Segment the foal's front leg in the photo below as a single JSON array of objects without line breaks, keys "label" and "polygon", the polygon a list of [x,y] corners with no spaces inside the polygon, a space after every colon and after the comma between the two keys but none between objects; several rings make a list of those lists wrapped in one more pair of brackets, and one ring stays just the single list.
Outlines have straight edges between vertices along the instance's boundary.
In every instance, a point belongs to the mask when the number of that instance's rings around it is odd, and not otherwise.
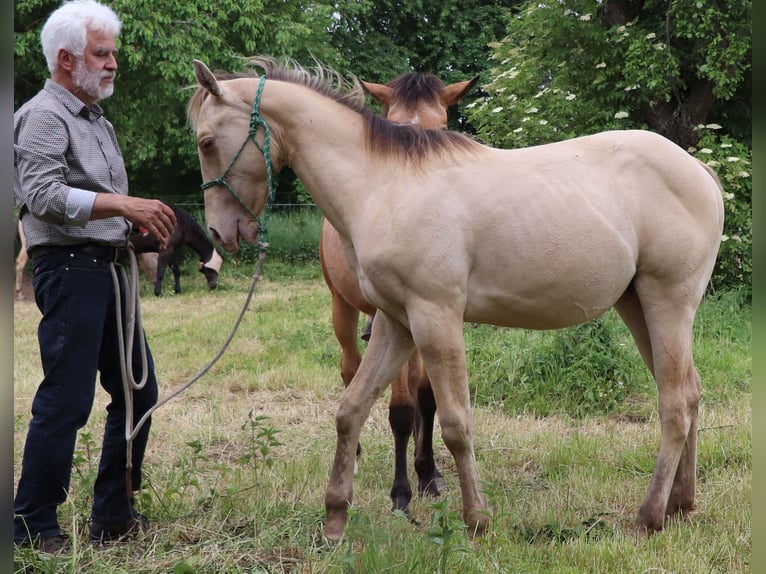
[{"label": "foal's front leg", "polygon": [[376,315],[370,343],[355,376],[343,393],[336,417],[337,445],[334,461],[325,497],[326,515],[325,536],[332,541],[340,540],[343,534],[347,517],[347,511],[352,501],[354,466],[356,450],[362,425],[366,420],[375,400],[400,370],[411,354],[414,348],[411,335],[405,328],[379,310]]}]

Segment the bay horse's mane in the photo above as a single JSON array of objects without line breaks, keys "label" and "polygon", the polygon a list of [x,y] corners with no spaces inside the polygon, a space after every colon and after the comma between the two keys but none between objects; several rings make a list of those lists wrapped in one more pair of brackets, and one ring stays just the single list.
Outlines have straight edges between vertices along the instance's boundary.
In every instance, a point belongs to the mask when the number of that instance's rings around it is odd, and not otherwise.
[{"label": "bay horse's mane", "polygon": [[[475,151],[481,145],[466,134],[440,129],[427,129],[414,125],[403,125],[392,122],[374,113],[365,106],[365,94],[358,79],[352,76],[349,82],[338,72],[319,64],[310,70],[291,60],[278,60],[264,55],[249,59],[249,64],[263,69],[268,79],[291,83],[307,87],[320,94],[340,103],[361,115],[364,121],[368,148],[374,153],[419,166],[429,159],[446,156],[453,156],[457,153]],[[388,86],[407,94],[407,101],[415,104],[422,99],[433,98],[440,88],[441,80],[429,74],[408,73],[390,82]],[[202,104],[210,95],[203,87],[198,87],[188,103],[187,114],[192,127],[196,126]],[[257,74],[246,72],[235,73],[215,72],[216,78],[221,81],[243,78],[259,78]]]},{"label": "bay horse's mane", "polygon": [[389,81],[386,85],[394,90],[391,96],[391,101],[396,101],[406,109],[414,109],[421,103],[430,103],[439,99],[444,88],[444,83],[436,76],[429,73],[408,72]]}]

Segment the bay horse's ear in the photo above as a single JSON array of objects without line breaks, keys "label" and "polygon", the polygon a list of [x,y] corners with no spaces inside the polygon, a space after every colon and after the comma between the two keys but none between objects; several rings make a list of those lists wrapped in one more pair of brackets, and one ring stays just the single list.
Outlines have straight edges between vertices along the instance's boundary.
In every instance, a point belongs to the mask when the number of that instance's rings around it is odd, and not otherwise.
[{"label": "bay horse's ear", "polygon": [[445,107],[458,103],[475,85],[479,81],[479,76],[475,76],[473,79],[448,85],[442,90],[441,100]]},{"label": "bay horse's ear", "polygon": [[204,63],[194,58],[193,61],[195,76],[200,86],[207,90],[212,95],[216,97],[221,97],[223,94],[221,87],[214,75]]},{"label": "bay horse's ear", "polygon": [[393,92],[392,88],[388,86],[380,84],[367,82],[360,80],[361,83],[365,91],[373,97],[377,102],[386,107],[388,107],[390,103],[390,99]]}]

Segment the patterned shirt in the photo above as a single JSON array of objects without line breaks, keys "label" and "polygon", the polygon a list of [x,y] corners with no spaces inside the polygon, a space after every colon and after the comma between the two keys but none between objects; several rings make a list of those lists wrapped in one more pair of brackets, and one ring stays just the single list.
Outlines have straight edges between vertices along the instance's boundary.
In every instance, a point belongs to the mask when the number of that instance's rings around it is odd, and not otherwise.
[{"label": "patterned shirt", "polygon": [[27,249],[42,245],[71,245],[91,242],[118,247],[126,246],[131,225],[124,217],[114,217],[89,221],[96,193],[128,194],[128,181],[124,162],[112,124],[104,117],[102,108],[95,104],[89,107],[65,88],[48,79],[43,89],[14,113],[14,190],[27,240]]}]

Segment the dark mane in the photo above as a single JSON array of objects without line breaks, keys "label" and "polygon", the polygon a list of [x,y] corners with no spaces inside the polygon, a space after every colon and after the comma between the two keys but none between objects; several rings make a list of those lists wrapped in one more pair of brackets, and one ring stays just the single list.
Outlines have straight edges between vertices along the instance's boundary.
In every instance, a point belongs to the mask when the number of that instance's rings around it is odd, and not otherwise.
[{"label": "dark mane", "polygon": [[[419,165],[432,158],[450,156],[457,153],[477,150],[480,144],[466,135],[439,129],[429,130],[416,126],[396,124],[373,113],[365,107],[365,93],[356,77],[347,82],[338,72],[319,65],[309,70],[290,60],[282,62],[270,57],[259,56],[248,61],[252,65],[261,68],[268,79],[292,83],[310,88],[314,91],[336,101],[361,114],[365,123],[368,147],[371,152],[405,162]],[[434,90],[438,93],[443,85],[439,79],[429,74],[412,73],[401,76],[390,83],[401,81],[399,86],[390,85],[396,90],[403,90],[404,99],[424,99]],[[201,105],[210,94],[200,86],[190,100],[187,111],[192,126],[196,123]],[[215,77],[221,81],[245,77],[259,77],[249,73],[234,74],[217,72]]]},{"label": "dark mane", "polygon": [[444,88],[443,82],[433,74],[427,73],[408,72],[390,81],[386,85],[393,89],[393,95],[392,99],[401,103],[406,109],[412,109],[418,106],[422,102],[429,103],[438,100]]},{"label": "dark mane", "polygon": [[399,160],[413,163],[416,167],[433,158],[451,157],[460,152],[473,152],[478,150],[480,144],[465,134],[441,129],[425,129],[416,125],[409,125],[397,124],[375,114],[368,110],[364,110],[363,115],[367,132],[368,147],[374,152]]}]

